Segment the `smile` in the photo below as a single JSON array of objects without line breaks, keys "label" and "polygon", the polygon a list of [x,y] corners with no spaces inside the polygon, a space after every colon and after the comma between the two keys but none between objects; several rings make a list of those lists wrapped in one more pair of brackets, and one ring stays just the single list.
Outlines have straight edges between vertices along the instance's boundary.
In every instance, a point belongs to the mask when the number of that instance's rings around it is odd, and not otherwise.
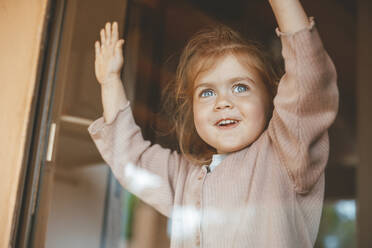
[{"label": "smile", "polygon": [[215,125],[219,128],[224,129],[228,129],[236,127],[238,125],[239,125],[240,120],[230,119],[222,119],[218,121]]}]

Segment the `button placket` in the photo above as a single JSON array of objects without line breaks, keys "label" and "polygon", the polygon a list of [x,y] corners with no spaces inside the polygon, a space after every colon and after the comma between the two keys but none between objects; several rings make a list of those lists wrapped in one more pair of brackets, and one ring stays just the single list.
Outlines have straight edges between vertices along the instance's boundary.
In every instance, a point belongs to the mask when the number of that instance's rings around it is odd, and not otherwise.
[{"label": "button placket", "polygon": [[197,178],[198,180],[202,180],[203,179],[205,174],[203,169],[199,174]]}]

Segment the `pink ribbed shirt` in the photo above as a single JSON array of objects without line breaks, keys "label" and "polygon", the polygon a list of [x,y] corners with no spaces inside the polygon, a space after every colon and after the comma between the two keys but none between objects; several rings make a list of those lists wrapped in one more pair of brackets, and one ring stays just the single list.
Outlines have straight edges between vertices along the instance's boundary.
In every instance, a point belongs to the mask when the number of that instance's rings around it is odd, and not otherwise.
[{"label": "pink ribbed shirt", "polygon": [[335,119],[338,109],[339,92],[337,88],[335,67],[324,48],[315,25],[314,18],[310,18],[311,22],[310,26],[294,33],[281,33],[277,27],[276,32],[282,43],[282,52],[285,63],[285,73],[280,81],[277,94],[274,100],[274,111],[268,127],[253,144],[239,151],[227,154],[217,167],[207,174],[207,166],[195,166],[180,154],[143,139],[140,128],[135,123],[129,103],[121,107],[114,120],[106,124],[102,116],[89,126],[88,130],[105,162],[110,166],[115,176],[124,187],[165,215],[172,218],[171,248],[192,247],[216,248],[223,247],[241,247],[300,248],[313,247],[318,231],[324,198],[324,170],[328,160],[329,152],[328,129]]}]

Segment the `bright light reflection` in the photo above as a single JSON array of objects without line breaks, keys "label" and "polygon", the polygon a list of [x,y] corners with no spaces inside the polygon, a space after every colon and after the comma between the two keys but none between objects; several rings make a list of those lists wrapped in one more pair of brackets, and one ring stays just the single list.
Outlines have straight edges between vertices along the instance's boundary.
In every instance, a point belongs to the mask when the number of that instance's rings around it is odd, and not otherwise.
[{"label": "bright light reflection", "polygon": [[126,178],[128,189],[129,190],[133,192],[134,194],[138,194],[142,192],[144,190],[150,188],[155,188],[160,187],[162,181],[160,177],[152,173],[151,173],[144,169],[134,165],[132,163],[128,163],[125,168],[124,175]]},{"label": "bright light reflection", "polygon": [[335,235],[329,235],[325,237],[324,244],[326,248],[338,248],[339,246],[339,238]]},{"label": "bright light reflection", "polygon": [[338,202],[337,202],[335,206],[336,211],[340,218],[344,219],[345,220],[355,220],[356,216],[356,209],[355,200],[342,200]]},{"label": "bright light reflection", "polygon": [[173,208],[172,217],[172,229],[173,235],[175,239],[179,239],[181,240],[190,238],[197,230],[197,228],[200,222],[200,211],[194,207],[192,206],[176,206]]},{"label": "bright light reflection", "polygon": [[[176,205],[173,209],[171,222],[168,222],[168,235],[172,232],[175,239],[185,240],[192,237],[198,230],[200,224],[201,218],[201,210],[191,205],[186,206],[182,206]],[[236,225],[236,224],[241,222],[242,215],[247,219],[254,217],[255,213],[255,209],[251,207],[249,208],[243,208],[241,209],[237,208],[231,209],[228,211],[224,211],[214,208],[210,208],[203,210],[208,212],[208,214],[204,214],[203,223],[209,227],[216,230],[220,229],[221,225],[224,226]]]}]

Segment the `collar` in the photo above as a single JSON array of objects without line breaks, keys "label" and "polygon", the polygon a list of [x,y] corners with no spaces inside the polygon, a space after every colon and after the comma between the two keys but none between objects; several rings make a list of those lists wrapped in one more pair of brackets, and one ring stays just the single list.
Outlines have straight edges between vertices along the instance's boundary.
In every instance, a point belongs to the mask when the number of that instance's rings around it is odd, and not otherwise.
[{"label": "collar", "polygon": [[212,161],[209,166],[209,167],[212,172],[214,168],[221,163],[224,158],[229,154],[227,153],[225,154],[213,154],[212,157]]}]

